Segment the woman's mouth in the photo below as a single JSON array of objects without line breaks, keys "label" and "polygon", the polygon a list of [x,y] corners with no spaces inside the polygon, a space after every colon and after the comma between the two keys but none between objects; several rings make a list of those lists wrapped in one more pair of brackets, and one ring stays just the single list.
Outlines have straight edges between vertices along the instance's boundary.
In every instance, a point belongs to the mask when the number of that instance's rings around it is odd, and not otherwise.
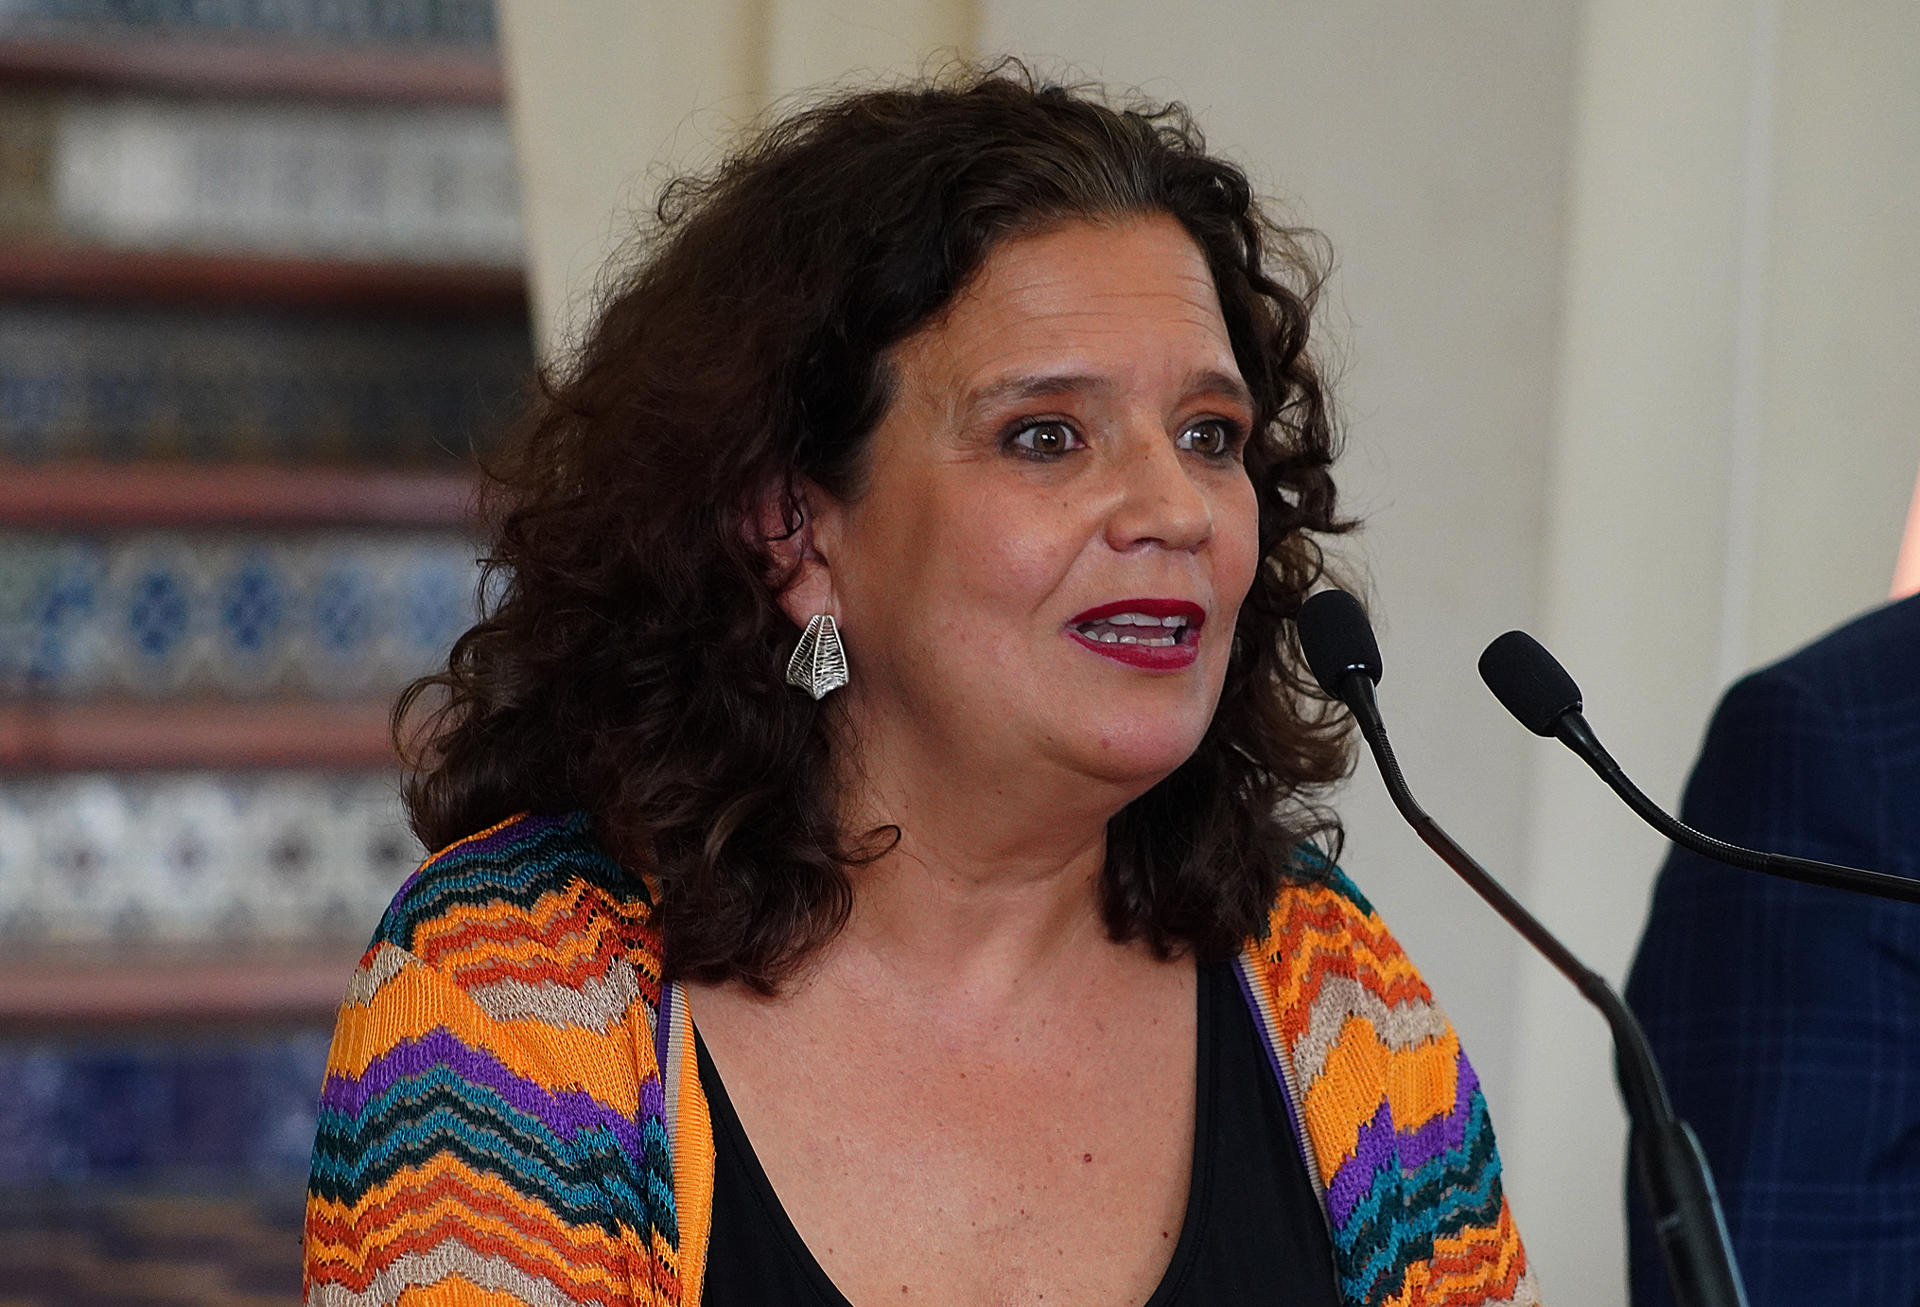
[{"label": "woman's mouth", "polygon": [[1181,670],[1196,661],[1200,629],[1205,619],[1205,609],[1188,601],[1165,599],[1130,599],[1093,607],[1070,620],[1065,630],[1070,637],[1093,652],[1128,665],[1155,670]]}]

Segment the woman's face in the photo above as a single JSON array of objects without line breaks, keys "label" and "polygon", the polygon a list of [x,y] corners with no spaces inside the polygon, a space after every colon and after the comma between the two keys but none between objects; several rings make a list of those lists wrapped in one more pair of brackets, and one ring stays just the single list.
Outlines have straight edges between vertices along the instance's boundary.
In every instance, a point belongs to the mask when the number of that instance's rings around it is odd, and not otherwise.
[{"label": "woman's face", "polygon": [[813,494],[811,544],[820,561],[787,598],[798,620],[824,608],[839,619],[853,682],[841,695],[864,754],[875,744],[889,766],[930,766],[959,782],[1061,769],[1139,793],[1182,763],[1198,745],[1217,705],[1239,607],[1257,569],[1257,502],[1239,455],[1253,416],[1206,265],[1196,244],[1171,217],[1078,221],[1001,244],[943,317],[894,349],[895,399],[872,439],[868,483],[852,503]]}]

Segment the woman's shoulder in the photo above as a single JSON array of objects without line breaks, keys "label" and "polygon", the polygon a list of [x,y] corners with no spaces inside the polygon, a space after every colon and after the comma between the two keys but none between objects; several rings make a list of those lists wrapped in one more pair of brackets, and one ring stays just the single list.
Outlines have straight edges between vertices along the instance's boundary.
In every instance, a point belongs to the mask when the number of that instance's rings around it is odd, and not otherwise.
[{"label": "woman's shoulder", "polygon": [[452,845],[429,858],[401,887],[347,987],[321,1093],[306,1222],[307,1301],[332,1303],[425,1295],[435,1302],[653,1302],[649,1285],[679,1281],[670,1087],[664,1088],[649,1031],[661,998],[647,887],[601,851],[583,817],[519,816]]},{"label": "woman's shoulder", "polygon": [[1348,874],[1317,846],[1306,842],[1293,849],[1290,873],[1283,882],[1268,912],[1267,935],[1295,918],[1307,917],[1322,924],[1365,934],[1384,933],[1384,925],[1370,900]]},{"label": "woman's shoulder", "polygon": [[521,814],[450,845],[429,857],[400,887],[369,942],[368,960],[388,952],[442,975],[499,1018],[546,1018],[568,1026],[604,1029],[621,1018],[635,998],[659,1003],[659,942],[652,926],[652,896],[645,879],[624,869],[599,844],[584,813],[557,816]]},{"label": "woman's shoulder", "polygon": [[1312,1172],[1326,1201],[1336,1258],[1349,1300],[1538,1304],[1537,1289],[1504,1196],[1499,1158],[1480,1082],[1455,1032],[1409,958],[1354,881],[1317,851],[1310,851],[1275,899],[1264,936],[1247,946],[1248,992],[1300,1118]]},{"label": "woman's shoulder", "polygon": [[1432,995],[1398,941],[1354,880],[1319,849],[1304,844],[1294,851],[1295,872],[1282,886],[1270,908],[1262,935],[1248,943],[1247,954],[1256,967],[1268,973],[1275,988],[1298,1001],[1310,1003],[1319,996],[1330,978],[1339,977],[1342,990],[1357,985],[1382,1002],[1432,1004]]}]

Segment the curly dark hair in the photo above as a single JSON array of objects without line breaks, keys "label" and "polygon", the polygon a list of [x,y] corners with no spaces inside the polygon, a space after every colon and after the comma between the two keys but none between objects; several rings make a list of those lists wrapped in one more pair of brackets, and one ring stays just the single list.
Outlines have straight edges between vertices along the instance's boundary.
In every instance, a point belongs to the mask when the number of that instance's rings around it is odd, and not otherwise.
[{"label": "curly dark hair", "polygon": [[789,576],[756,525],[770,500],[796,525],[803,481],[845,501],[859,495],[869,437],[891,401],[889,350],[939,316],[999,242],[1070,220],[1170,214],[1203,250],[1256,419],[1244,464],[1257,492],[1261,568],[1239,615],[1220,705],[1195,754],[1110,821],[1101,901],[1109,933],[1158,950],[1222,957],[1258,933],[1282,880],[1317,874],[1294,850],[1309,836],[1337,846],[1339,826],[1313,797],[1351,765],[1345,724],[1309,681],[1287,620],[1326,569],[1316,536],[1343,530],[1329,471],[1337,443],[1327,392],[1306,345],[1326,259],[1320,238],[1269,219],[1241,169],[1209,153],[1181,105],[1110,106],[1098,92],[1041,84],[1015,63],[910,86],[844,95],[771,122],[708,176],[667,186],[647,240],[570,364],[543,377],[540,396],[491,474],[482,502],[492,533],[485,615],[454,644],[446,669],[408,686],[393,717],[413,769],[405,794],[414,831],[433,849],[520,812],[586,811],[607,850],[653,884],[670,975],[774,989],[844,924],[852,901],[848,868],[881,855],[898,831],[848,831],[838,822],[829,713],[782,680],[798,631],[777,600]]}]

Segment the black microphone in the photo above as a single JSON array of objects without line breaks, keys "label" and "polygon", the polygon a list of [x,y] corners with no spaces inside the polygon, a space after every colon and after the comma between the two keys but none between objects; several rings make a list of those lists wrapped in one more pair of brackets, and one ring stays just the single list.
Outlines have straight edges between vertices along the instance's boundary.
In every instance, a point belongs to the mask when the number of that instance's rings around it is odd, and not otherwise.
[{"label": "black microphone", "polygon": [[1342,590],[1326,590],[1305,600],[1295,619],[1302,652],[1322,690],[1349,707],[1379,767],[1394,805],[1426,844],[1600,1010],[1614,1038],[1616,1075],[1631,1122],[1631,1150],[1665,1256],[1675,1301],[1682,1307],[1745,1307],[1746,1300],[1707,1164],[1693,1131],[1675,1115],[1648,1044],[1636,1018],[1601,975],[1587,968],[1416,803],[1395,760],[1373,689],[1381,674],[1381,661],[1371,628],[1359,602]]},{"label": "black microphone", "polygon": [[1484,649],[1478,664],[1483,681],[1514,717],[1538,736],[1558,738],[1597,773],[1632,810],[1673,843],[1711,860],[1790,880],[1920,904],[1920,880],[1842,865],[1753,850],[1715,839],[1683,823],[1660,808],[1637,787],[1599,741],[1583,714],[1582,696],[1574,681],[1552,654],[1526,633],[1515,629],[1499,636]]}]

